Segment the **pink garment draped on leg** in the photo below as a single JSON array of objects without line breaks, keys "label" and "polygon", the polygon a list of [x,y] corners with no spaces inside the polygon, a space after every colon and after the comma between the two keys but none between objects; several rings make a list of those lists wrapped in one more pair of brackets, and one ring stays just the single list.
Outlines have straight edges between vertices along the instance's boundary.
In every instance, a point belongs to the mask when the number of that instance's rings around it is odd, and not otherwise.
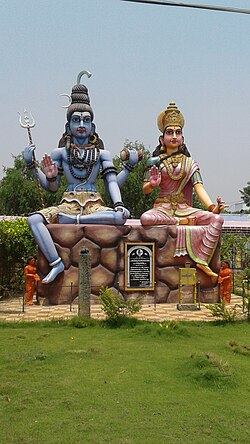
[{"label": "pink garment draped on leg", "polygon": [[[185,168],[181,177],[178,176],[180,172],[180,164],[172,170],[172,176],[176,175],[176,179],[171,178],[168,174],[165,166],[159,166],[159,170],[161,174],[160,192],[156,200],[152,209],[142,214],[141,219],[142,226],[169,225],[177,225],[177,235],[175,255],[179,257],[187,254],[197,263],[203,265],[208,265],[212,257],[219,240],[223,221],[222,217],[218,215],[192,207],[192,196],[193,184],[191,179],[199,170],[198,164],[192,159],[187,157],[185,161]],[[195,225],[179,225],[181,218],[195,218]]]}]

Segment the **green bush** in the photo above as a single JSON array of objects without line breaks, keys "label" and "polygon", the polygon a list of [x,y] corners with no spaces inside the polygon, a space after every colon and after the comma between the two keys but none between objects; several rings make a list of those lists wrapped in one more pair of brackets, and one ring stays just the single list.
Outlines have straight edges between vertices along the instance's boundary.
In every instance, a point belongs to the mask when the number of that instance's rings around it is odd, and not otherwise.
[{"label": "green bush", "polygon": [[237,318],[238,314],[237,309],[237,303],[234,307],[230,308],[227,308],[224,302],[222,302],[218,304],[213,304],[205,305],[205,307],[211,311],[212,316],[216,317],[225,322],[234,322]]},{"label": "green bush", "polygon": [[120,293],[115,294],[110,288],[106,287],[101,287],[99,294],[99,298],[101,303],[101,307],[107,317],[108,322],[115,325],[122,323],[122,320],[131,316],[131,315],[140,311],[142,304],[142,298],[130,299],[125,301]]},{"label": "green bush", "polygon": [[31,255],[36,256],[36,247],[33,236],[28,226],[26,218],[19,218],[14,220],[4,220],[0,221],[0,296],[13,295],[18,291],[22,290],[23,286],[23,270],[28,256]]}]

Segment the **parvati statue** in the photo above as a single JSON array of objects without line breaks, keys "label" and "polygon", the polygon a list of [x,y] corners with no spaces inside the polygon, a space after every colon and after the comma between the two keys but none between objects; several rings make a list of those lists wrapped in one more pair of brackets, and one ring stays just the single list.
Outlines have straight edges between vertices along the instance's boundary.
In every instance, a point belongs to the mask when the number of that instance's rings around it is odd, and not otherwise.
[{"label": "parvati statue", "polygon": [[[162,134],[159,139],[159,144],[148,162],[148,167],[143,185],[143,191],[146,195],[159,186],[160,191],[155,201],[153,208],[142,214],[140,223],[144,226],[167,225],[177,225],[177,238],[175,256],[189,255],[199,268],[209,275],[217,278],[217,274],[210,269],[209,264],[220,237],[223,219],[219,214],[225,206],[219,198],[217,204],[213,204],[203,185],[199,167],[196,161],[191,158],[184,141],[182,132],[184,125],[184,116],[172,101],[167,108],[158,115],[158,127]],[[192,196],[193,190],[207,211],[192,207]]]}]

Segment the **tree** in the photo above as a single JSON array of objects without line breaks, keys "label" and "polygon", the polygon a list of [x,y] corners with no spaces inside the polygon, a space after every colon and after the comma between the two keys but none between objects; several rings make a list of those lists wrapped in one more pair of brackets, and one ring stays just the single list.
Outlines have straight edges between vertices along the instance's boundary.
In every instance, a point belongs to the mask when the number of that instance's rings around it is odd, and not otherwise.
[{"label": "tree", "polygon": [[241,197],[246,205],[249,207],[250,207],[250,182],[247,182],[247,186],[242,189],[244,190],[239,190],[242,195]]},{"label": "tree", "polygon": [[[146,149],[142,143],[125,141],[124,148],[129,148],[133,147],[137,149],[142,151],[143,155],[143,159],[135,166],[134,171],[130,173],[127,180],[121,189],[122,200],[125,207],[129,209],[132,218],[140,218],[141,214],[146,211],[152,207],[157,194],[158,194],[159,190],[155,190],[149,194],[144,195],[142,191],[142,187],[144,174],[146,168],[147,160],[152,154]],[[99,176],[96,184],[99,191],[103,198],[105,205],[112,207],[113,206],[107,193],[106,193],[104,184],[101,178]],[[123,163],[121,159],[116,156],[113,160],[115,166],[118,172],[122,169]]]},{"label": "tree", "polygon": [[192,204],[194,208],[197,208],[202,210],[206,210],[206,208],[200,201],[196,194],[193,191],[193,197],[192,195],[193,202]]},{"label": "tree", "polygon": [[248,236],[242,236],[238,234],[234,234],[222,233],[222,242],[220,252],[222,259],[225,259],[232,263],[235,262],[236,268],[247,267],[249,259],[248,246]]},{"label": "tree", "polygon": [[[14,160],[14,166],[9,168],[4,168],[5,175],[0,183],[0,213],[7,215],[26,215],[41,208],[40,197],[38,187],[34,178],[30,172],[26,168],[22,153],[17,156],[12,156]],[[42,191],[45,207],[58,203],[66,186],[65,180],[62,180],[58,192],[54,194],[52,193]]]},{"label": "tree", "polygon": [[36,245],[32,234],[28,226],[26,218],[19,218],[15,220],[4,220],[0,221],[0,295],[4,294],[5,290],[13,292],[12,291],[21,290],[23,283],[23,268],[29,255],[36,256]]}]

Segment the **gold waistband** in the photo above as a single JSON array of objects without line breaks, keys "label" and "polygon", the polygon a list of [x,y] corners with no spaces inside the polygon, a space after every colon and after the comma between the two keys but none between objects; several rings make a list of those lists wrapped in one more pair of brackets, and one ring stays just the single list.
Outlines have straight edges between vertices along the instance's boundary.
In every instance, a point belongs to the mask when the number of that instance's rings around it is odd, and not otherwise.
[{"label": "gold waistband", "polygon": [[165,196],[159,197],[158,196],[155,202],[156,204],[161,203],[170,203],[175,205],[178,203],[187,203],[185,198],[183,194],[184,193],[173,193]]}]

